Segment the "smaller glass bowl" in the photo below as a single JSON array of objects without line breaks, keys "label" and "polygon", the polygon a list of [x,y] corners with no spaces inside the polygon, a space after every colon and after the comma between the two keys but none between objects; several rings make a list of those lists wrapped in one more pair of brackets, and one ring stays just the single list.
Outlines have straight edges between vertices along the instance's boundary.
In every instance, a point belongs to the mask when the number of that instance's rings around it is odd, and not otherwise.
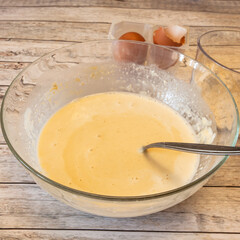
[{"label": "smaller glass bowl", "polygon": [[196,60],[200,62],[213,71],[217,75],[219,76],[221,80],[225,83],[231,92],[237,104],[238,108],[240,107],[240,30],[213,30],[205,33],[199,37],[197,43],[198,47],[197,51]]}]

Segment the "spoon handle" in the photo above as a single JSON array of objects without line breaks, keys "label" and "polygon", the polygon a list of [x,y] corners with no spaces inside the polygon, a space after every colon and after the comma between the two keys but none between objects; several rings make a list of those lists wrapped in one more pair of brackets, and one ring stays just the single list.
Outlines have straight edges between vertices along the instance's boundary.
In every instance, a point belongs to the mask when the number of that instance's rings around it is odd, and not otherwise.
[{"label": "spoon handle", "polygon": [[200,154],[211,155],[240,155],[240,147],[223,146],[219,145],[206,144],[190,143],[170,142],[156,142],[158,143],[154,143],[144,146],[141,150],[145,151],[150,148],[163,148],[175,150],[180,151],[196,153]]}]

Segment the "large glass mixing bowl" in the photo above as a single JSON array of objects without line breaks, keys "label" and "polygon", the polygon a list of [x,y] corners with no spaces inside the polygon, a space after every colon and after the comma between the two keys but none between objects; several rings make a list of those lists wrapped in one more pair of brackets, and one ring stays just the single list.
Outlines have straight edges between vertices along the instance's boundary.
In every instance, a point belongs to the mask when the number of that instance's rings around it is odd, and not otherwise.
[{"label": "large glass mixing bowl", "polygon": [[30,173],[38,185],[56,198],[77,209],[98,215],[114,217],[129,217],[150,214],[170,207],[184,200],[196,192],[225,161],[228,157],[210,156],[201,156],[199,166],[195,175],[191,182],[179,188],[168,191],[150,195],[140,196],[121,197],[100,195],[73,189],[58,183],[49,178],[40,167],[37,155],[37,145],[39,133],[49,117],[61,107],[74,99],[99,92],[119,91],[130,92],[146,95],[163,102],[175,110],[189,122],[201,142],[235,146],[237,140],[239,124],[238,111],[232,95],[221,80],[212,72],[196,61],[174,50],[152,44],[140,43],[128,41],[102,40],[77,44],[60,49],[44,56],[30,65],[16,77],[10,86],[3,100],[1,115],[1,124],[4,137],[10,149],[17,159]]}]

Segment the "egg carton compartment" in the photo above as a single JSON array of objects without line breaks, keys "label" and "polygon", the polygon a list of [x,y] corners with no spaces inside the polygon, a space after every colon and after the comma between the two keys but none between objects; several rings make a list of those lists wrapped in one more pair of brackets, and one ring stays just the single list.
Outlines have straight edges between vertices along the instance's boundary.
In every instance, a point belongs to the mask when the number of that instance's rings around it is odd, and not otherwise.
[{"label": "egg carton compartment", "polygon": [[[121,22],[113,22],[109,30],[108,38],[111,39],[118,39],[124,34],[128,32],[136,32],[143,36],[146,42],[151,43],[153,43],[153,35],[154,31],[158,29],[160,27],[165,27],[167,26],[149,24],[147,23],[142,23],[123,21],[119,21]],[[182,46],[178,47],[167,46],[169,47],[183,51],[189,47],[189,28],[185,26],[181,26],[184,27],[187,31],[187,32],[185,36],[185,42]]]},{"label": "egg carton compartment", "polygon": [[128,32],[136,32],[143,36],[147,43],[148,42],[153,43],[153,41],[150,34],[152,27],[150,24],[146,24],[133,22],[122,21],[120,22],[113,22],[111,25],[109,32],[108,38],[111,39],[118,39],[124,34]]}]

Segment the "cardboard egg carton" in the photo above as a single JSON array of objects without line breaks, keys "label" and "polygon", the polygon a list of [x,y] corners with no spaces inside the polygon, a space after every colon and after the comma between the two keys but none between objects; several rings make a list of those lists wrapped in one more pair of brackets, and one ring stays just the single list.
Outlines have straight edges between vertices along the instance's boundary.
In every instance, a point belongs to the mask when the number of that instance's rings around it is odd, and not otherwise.
[{"label": "cardboard egg carton", "polygon": [[[108,36],[109,39],[118,39],[124,34],[128,32],[136,32],[143,36],[147,43],[153,43],[153,35],[154,31],[158,29],[160,27],[165,27],[167,26],[155,25],[146,23],[142,23],[123,21],[119,21],[121,22],[113,22],[111,25]],[[189,47],[189,31],[188,27],[184,26],[183,27],[187,29],[187,33],[185,36],[185,42],[182,46],[178,47],[172,47],[170,48],[176,49],[183,50]]]}]

